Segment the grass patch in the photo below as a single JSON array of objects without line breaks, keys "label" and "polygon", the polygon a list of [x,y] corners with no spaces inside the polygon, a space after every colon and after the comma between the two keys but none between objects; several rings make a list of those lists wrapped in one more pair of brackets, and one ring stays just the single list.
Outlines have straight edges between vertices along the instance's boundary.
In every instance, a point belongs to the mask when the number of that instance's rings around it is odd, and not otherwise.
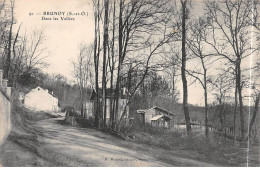
[{"label": "grass patch", "polygon": [[171,157],[166,152],[174,151],[177,155],[196,160],[209,163],[225,166],[240,166],[240,162],[232,162],[229,160],[233,159],[225,156],[223,150],[220,148],[235,148],[234,143],[221,141],[217,136],[212,135],[207,139],[204,135],[194,132],[192,132],[190,136],[187,136],[185,132],[176,131],[167,129],[162,127],[153,127],[148,124],[144,126],[133,126],[131,129],[123,128],[122,129],[128,132],[125,133],[131,134],[136,137],[130,140],[137,143],[144,144],[161,148],[166,150],[165,154],[157,154],[157,159],[164,160],[168,163],[175,160],[167,159],[164,158]]}]

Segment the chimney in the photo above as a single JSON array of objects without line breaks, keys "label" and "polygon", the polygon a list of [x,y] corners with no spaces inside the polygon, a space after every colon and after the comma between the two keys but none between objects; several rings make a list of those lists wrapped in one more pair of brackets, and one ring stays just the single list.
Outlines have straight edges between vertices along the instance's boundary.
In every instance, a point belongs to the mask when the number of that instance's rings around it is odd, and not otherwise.
[{"label": "chimney", "polygon": [[0,69],[0,87],[2,87],[2,83],[3,75],[3,70]]},{"label": "chimney", "polygon": [[48,89],[46,89],[47,94],[48,93]]},{"label": "chimney", "polygon": [[6,89],[6,93],[8,97],[11,97],[11,87],[7,87]]}]

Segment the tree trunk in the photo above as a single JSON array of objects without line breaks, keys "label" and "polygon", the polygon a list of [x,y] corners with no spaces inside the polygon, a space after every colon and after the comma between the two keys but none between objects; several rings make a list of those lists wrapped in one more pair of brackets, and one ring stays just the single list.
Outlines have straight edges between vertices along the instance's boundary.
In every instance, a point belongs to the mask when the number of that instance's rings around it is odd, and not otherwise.
[{"label": "tree trunk", "polygon": [[240,61],[238,61],[237,72],[238,73],[237,78],[237,83],[236,81],[238,89],[239,100],[240,116],[240,123],[241,135],[241,139],[244,140],[245,138],[245,134],[244,121],[243,106],[242,92],[241,81],[241,74]]},{"label": "tree trunk", "polygon": [[106,102],[106,58],[108,42],[108,14],[109,0],[105,0],[104,3],[105,8],[104,19],[104,26],[103,43],[103,68],[102,85],[102,92],[103,90],[102,97],[102,104],[103,110],[102,108],[104,120],[103,121],[103,127],[106,128],[106,109],[107,111]]},{"label": "tree trunk", "polygon": [[205,84],[204,95],[205,109],[205,135],[207,138],[209,133],[208,120],[208,108],[207,93],[207,86],[206,82],[204,82]]},{"label": "tree trunk", "polygon": [[111,68],[110,72],[111,71],[110,88],[111,99],[110,100],[110,118],[112,126],[112,128],[113,130],[115,125],[114,114],[114,102],[115,104],[114,99],[115,101],[114,96],[112,98],[113,85],[114,63],[114,51],[115,35],[115,5],[116,1],[114,1],[113,14],[113,25],[112,42],[112,46],[111,50],[112,56],[111,54],[112,59]]},{"label": "tree trunk", "polygon": [[99,28],[99,0],[98,1],[98,5],[96,10],[95,8],[95,31],[94,48],[94,55],[95,73],[95,82],[96,94],[95,117],[95,126],[99,128],[99,116],[100,110],[99,105],[100,107],[99,100],[99,94],[98,75],[99,57],[99,50],[100,46],[99,45],[100,41]]},{"label": "tree trunk", "polygon": [[[123,28],[122,17],[123,4],[122,0],[120,0],[119,19],[119,27],[118,32],[119,30],[119,36],[118,38],[119,42],[118,47],[119,45],[119,61],[117,73],[117,81],[116,86],[115,103],[115,121],[117,122],[118,120],[117,121],[119,114],[119,109],[118,111],[119,105],[120,90],[121,86],[121,67],[123,56]],[[117,123],[116,124],[117,127]],[[116,126],[115,128],[117,128]]]},{"label": "tree trunk", "polygon": [[251,135],[253,125],[255,122],[256,117],[258,110],[259,101],[260,97],[260,92],[257,96],[255,103],[253,115],[250,122],[249,126],[249,130],[248,135],[250,139]]},{"label": "tree trunk", "polygon": [[183,108],[185,117],[186,125],[187,134],[189,134],[191,132],[191,128],[189,112],[188,107],[188,92],[186,76],[186,51],[185,47],[186,43],[186,8],[187,0],[183,1],[181,0],[182,8],[182,65],[181,70],[183,86]]},{"label": "tree trunk", "polygon": [[221,128],[220,131],[221,129],[221,133],[223,136],[224,128],[224,121],[223,110],[223,106],[221,98],[219,100],[219,116]]},{"label": "tree trunk", "polygon": [[[233,119],[234,123],[233,121],[234,135],[234,141],[236,141],[236,121],[237,107],[237,84],[236,82],[235,91],[235,101],[234,116],[234,121]],[[236,77],[237,75],[237,67],[236,69]]]}]

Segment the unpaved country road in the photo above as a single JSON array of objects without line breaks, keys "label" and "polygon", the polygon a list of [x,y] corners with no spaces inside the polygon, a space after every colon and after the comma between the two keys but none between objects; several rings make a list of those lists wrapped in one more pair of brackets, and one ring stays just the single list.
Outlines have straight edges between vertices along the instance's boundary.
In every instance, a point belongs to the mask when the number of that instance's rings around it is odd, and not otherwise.
[{"label": "unpaved country road", "polygon": [[[57,124],[57,119],[50,119],[37,122],[36,126],[43,128],[41,132],[43,135],[38,139],[44,143],[45,143],[45,147],[51,150],[67,157],[73,158],[76,162],[83,163],[90,166],[171,166],[158,161],[157,161],[150,155],[139,152],[129,149],[117,146],[106,139],[109,135],[104,134],[104,139],[89,134],[95,130],[78,128]],[[120,142],[120,138],[119,140],[114,139],[113,142]],[[88,130],[91,131],[88,134]]]},{"label": "unpaved country road", "polygon": [[[8,143],[6,147],[0,156],[0,163],[4,166],[89,166],[93,167],[100,166],[104,167],[109,166],[122,166],[126,167],[133,166],[148,166],[152,167],[159,166],[214,166],[211,164],[205,163],[198,161],[184,158],[173,155],[171,157],[171,165],[158,160],[155,157],[156,154],[164,154],[165,150],[150,147],[146,145],[138,144],[129,141],[125,141],[93,129],[74,127],[58,123],[64,118],[57,118],[55,119],[49,119],[38,121],[31,125],[32,130],[36,139],[31,139],[32,141],[23,140],[19,138],[16,142],[10,142],[13,144]],[[31,150],[31,154],[27,153]],[[1,160],[1,155],[2,157],[2,163]]]}]

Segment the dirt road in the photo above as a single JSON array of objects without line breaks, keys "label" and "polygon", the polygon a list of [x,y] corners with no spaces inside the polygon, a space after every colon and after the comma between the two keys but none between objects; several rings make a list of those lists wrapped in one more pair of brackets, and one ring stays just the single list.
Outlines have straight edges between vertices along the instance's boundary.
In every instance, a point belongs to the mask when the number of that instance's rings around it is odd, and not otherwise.
[{"label": "dirt road", "polygon": [[[51,119],[37,122],[36,126],[41,127],[43,136],[41,136],[39,140],[45,143],[45,147],[46,147],[53,151],[59,152],[59,154],[74,158],[77,162],[82,163],[86,165],[93,166],[168,166],[161,162],[155,160],[152,156],[126,148],[120,147],[115,144],[121,141],[107,135],[103,133],[103,135],[97,131],[89,129],[82,129],[69,126],[64,126],[57,124],[57,120]],[[102,135],[103,139],[99,137],[93,136],[93,133],[98,133],[96,134]],[[113,143],[108,139],[112,139]]]},{"label": "dirt road", "polygon": [[195,166],[213,166],[213,165],[193,160],[182,158],[172,155],[172,157],[175,161],[170,164],[165,163],[156,159],[152,153],[163,154],[163,150],[152,148],[147,149],[147,145],[136,144],[132,142],[122,140],[107,134],[91,129],[86,129],[59,124],[62,118],[57,118],[55,119],[49,119],[38,121],[34,124],[31,125],[35,137],[29,141],[25,136],[22,142],[22,138],[10,139],[1,151],[0,162],[3,166],[93,166],[137,166]]}]

